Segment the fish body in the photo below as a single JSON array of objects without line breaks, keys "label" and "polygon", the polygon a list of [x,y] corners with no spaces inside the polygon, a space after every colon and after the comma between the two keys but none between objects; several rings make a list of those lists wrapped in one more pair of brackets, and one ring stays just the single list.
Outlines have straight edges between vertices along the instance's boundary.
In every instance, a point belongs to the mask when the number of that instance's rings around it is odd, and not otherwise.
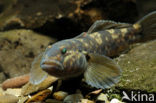
[{"label": "fish body", "polygon": [[[156,20],[152,18],[156,17],[156,12],[152,12],[134,24],[123,23],[119,23],[111,21],[101,20],[97,21],[89,28],[88,32],[84,32],[82,33],[78,36],[71,39],[64,40],[57,42],[54,44],[50,46],[48,46],[44,53],[37,58],[33,63],[31,71],[31,76],[30,80],[33,84],[37,84],[43,81],[47,74],[47,73],[62,79],[72,78],[80,75],[84,73],[85,82],[94,87],[103,89],[111,87],[113,85],[118,82],[121,75],[121,70],[119,66],[110,58],[108,57],[112,57],[117,55],[127,48],[128,48],[129,44],[131,44],[139,40],[143,37],[146,37],[146,34],[151,35],[156,31],[156,26],[152,24],[156,24]],[[36,66],[40,63],[40,68]],[[40,69],[35,69],[38,68]]]},{"label": "fish body", "polygon": [[105,55],[111,57],[118,55],[119,53],[127,48],[128,48],[129,44],[134,43],[138,37],[136,37],[137,30],[131,25],[128,27],[127,27],[119,29],[111,29],[100,31],[94,32],[90,34],[85,33],[83,34],[84,36],[80,38],[73,38],[71,44],[75,46],[76,48],[80,48],[84,51],[90,52],[92,53],[96,53],[101,55]]}]

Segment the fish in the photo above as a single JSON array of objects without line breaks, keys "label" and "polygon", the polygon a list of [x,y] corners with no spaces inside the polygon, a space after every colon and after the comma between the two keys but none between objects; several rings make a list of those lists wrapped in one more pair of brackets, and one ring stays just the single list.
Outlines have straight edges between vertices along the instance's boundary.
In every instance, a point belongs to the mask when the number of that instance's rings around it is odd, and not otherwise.
[{"label": "fish", "polygon": [[95,21],[91,27],[89,28],[87,32],[83,32],[79,35],[73,38],[68,39],[59,41],[53,44],[48,46],[44,52],[34,59],[30,73],[30,82],[35,85],[40,83],[46,79],[47,75],[51,75],[63,80],[64,80],[77,77],[81,75],[85,76],[84,77],[84,81],[89,85],[96,88],[106,89],[111,87],[115,85],[115,84],[119,82],[122,75],[122,70],[118,64],[111,58],[119,54],[129,47],[129,45],[136,42],[148,37],[153,37],[156,33],[156,11],[153,11],[142,18],[135,23],[134,24],[126,23],[122,23],[109,20],[99,20]]}]

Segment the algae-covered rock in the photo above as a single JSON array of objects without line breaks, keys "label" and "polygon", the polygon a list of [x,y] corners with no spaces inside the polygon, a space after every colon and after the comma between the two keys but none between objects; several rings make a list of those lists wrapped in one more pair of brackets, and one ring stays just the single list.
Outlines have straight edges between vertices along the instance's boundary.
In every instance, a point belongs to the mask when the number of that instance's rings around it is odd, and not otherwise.
[{"label": "algae-covered rock", "polygon": [[156,40],[146,43],[144,43],[140,45],[135,47],[126,54],[122,55],[119,57],[117,59],[118,64],[120,65],[123,71],[122,77],[120,83],[118,85],[120,88],[134,90],[139,90],[151,92],[156,92]]},{"label": "algae-covered rock", "polygon": [[49,43],[53,43],[55,40],[48,37],[34,32],[30,30],[10,30],[12,31],[0,32],[0,61],[1,71],[3,71],[7,77],[13,77],[25,74],[29,72],[31,65],[32,62],[34,58],[35,57],[44,50]]}]

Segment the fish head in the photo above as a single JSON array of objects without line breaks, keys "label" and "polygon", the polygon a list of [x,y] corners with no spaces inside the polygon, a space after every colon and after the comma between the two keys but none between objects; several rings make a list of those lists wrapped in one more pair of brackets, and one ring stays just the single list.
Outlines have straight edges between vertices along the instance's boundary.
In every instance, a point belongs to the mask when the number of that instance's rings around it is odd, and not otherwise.
[{"label": "fish head", "polygon": [[66,41],[60,41],[47,48],[42,58],[40,65],[43,70],[49,74],[53,76],[55,76],[59,78],[66,78],[75,77],[81,74],[86,70],[87,66],[87,61],[85,55],[79,51],[75,49]]}]

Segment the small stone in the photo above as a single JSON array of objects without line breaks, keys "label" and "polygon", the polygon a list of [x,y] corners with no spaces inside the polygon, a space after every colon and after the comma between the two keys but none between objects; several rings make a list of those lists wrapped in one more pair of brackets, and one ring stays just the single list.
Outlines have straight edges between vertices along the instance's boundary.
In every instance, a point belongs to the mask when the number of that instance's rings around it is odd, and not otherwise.
[{"label": "small stone", "polygon": [[81,103],[94,103],[96,102],[86,99],[81,99]]},{"label": "small stone", "polygon": [[125,103],[120,101],[119,100],[115,98],[111,100],[110,103]]},{"label": "small stone", "polygon": [[27,95],[33,93],[37,91],[46,89],[47,88],[53,83],[57,80],[57,78],[52,76],[48,76],[44,81],[37,85],[34,85],[29,82],[25,85],[22,87],[21,95],[22,94],[23,95]]},{"label": "small stone", "polygon": [[69,94],[67,92],[61,91],[57,91],[59,92],[55,92],[53,95],[53,97],[57,100],[62,100]]},{"label": "small stone", "polygon": [[29,81],[29,74],[25,74],[27,75],[24,75],[16,77],[9,79],[8,79],[2,83],[2,87],[5,91],[7,88],[17,88],[21,87]]},{"label": "small stone", "polygon": [[55,99],[47,99],[45,103],[61,103],[63,102]]},{"label": "small stone", "polygon": [[82,94],[78,93],[80,94],[73,94],[66,96],[63,103],[77,103],[81,101],[82,98],[83,100],[83,98]]},{"label": "small stone", "polygon": [[108,99],[106,94],[101,93],[97,98],[97,101],[106,102],[104,103],[109,103]]},{"label": "small stone", "polygon": [[7,94],[6,95],[0,96],[0,103],[17,103],[19,99],[17,99],[19,98],[13,95]]},{"label": "small stone", "polygon": [[28,99],[26,103],[39,102],[43,101],[44,100],[50,95],[52,91],[50,89],[46,89],[46,90],[41,91],[34,95],[30,98]]},{"label": "small stone", "polygon": [[102,90],[103,89],[100,89],[93,91],[87,94],[89,95],[94,94],[95,95],[99,94]]},{"label": "small stone", "polygon": [[18,103],[26,103],[24,102],[28,100],[28,96],[24,97],[20,97]]},{"label": "small stone", "polygon": [[5,94],[10,94],[14,95],[18,97],[21,95],[21,89],[7,89],[5,92]]}]

